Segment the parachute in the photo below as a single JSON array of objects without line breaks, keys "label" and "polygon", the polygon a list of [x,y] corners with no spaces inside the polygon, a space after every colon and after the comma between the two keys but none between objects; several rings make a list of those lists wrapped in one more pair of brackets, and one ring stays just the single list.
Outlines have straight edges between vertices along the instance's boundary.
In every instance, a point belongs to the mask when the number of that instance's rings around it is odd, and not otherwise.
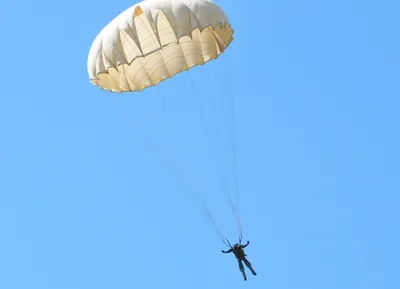
[{"label": "parachute", "polygon": [[[141,91],[152,86],[157,86],[161,81],[171,79],[180,72],[187,71],[216,59],[225,52],[232,41],[234,32],[223,10],[213,2],[208,0],[147,0],[130,7],[105,26],[95,39],[90,49],[88,57],[88,71],[90,82],[101,89],[119,93]],[[233,179],[233,185],[224,184],[223,191],[235,216],[239,232],[239,239],[241,239],[241,226],[232,192],[237,191],[236,168],[234,164],[232,169]],[[227,240],[219,229],[202,196],[198,195],[200,201],[201,213],[212,226],[224,243],[228,245]],[[232,157],[236,165],[236,157],[235,153]],[[235,148],[234,139],[231,147]]]},{"label": "parachute", "polygon": [[113,92],[119,92],[140,91],[150,86],[156,85],[161,81],[172,77],[178,73],[217,58],[226,49],[233,39],[233,31],[223,11],[213,2],[206,0],[145,0],[131,7],[118,16],[102,30],[96,38],[90,50],[88,60],[88,70],[91,82],[95,85]]}]

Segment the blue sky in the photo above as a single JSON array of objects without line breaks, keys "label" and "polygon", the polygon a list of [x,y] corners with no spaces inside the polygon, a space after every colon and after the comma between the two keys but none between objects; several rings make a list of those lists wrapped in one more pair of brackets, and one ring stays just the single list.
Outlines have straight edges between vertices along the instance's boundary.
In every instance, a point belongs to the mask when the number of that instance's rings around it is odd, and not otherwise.
[{"label": "blue sky", "polygon": [[[396,1],[268,1],[238,2],[223,0],[217,2],[225,11],[235,29],[235,41],[223,57],[140,93],[119,95],[102,91],[89,83],[86,67],[89,46],[103,26],[135,2],[126,1],[21,1],[1,0],[0,52],[2,56],[0,116],[0,288],[14,289],[191,288],[354,289],[399,288],[400,155],[399,114],[400,41],[398,35],[400,4]],[[198,190],[206,200],[220,228],[231,241],[236,238],[235,222],[220,188],[232,165],[231,133],[219,134],[216,128],[235,128],[239,203],[244,240],[251,240],[246,252],[258,274],[243,282],[234,257],[220,253],[224,246],[191,200]],[[208,108],[218,107],[218,101],[229,100],[235,104],[235,119],[223,124]],[[205,118],[198,117],[201,108]]]}]

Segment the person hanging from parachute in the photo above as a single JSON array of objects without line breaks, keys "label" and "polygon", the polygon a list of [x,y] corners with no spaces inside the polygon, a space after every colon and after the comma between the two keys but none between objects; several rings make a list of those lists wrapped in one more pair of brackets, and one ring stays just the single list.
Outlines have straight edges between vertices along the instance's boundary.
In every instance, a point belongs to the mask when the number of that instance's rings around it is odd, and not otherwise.
[{"label": "person hanging from parachute", "polygon": [[222,253],[231,253],[233,252],[238,261],[239,265],[239,268],[242,274],[245,281],[247,280],[244,267],[242,262],[246,263],[245,264],[249,269],[252,273],[254,275],[258,275],[252,267],[251,263],[247,260],[246,255],[243,249],[249,245],[249,241],[244,245],[241,244],[241,238],[239,238],[239,243],[235,243],[232,247],[228,240],[226,240],[227,244],[230,248],[230,249],[226,251],[222,250],[221,249]]},{"label": "person hanging from parachute", "polygon": [[[88,54],[87,67],[90,82],[97,87],[114,93],[137,92],[158,84],[162,81],[173,77],[177,74],[191,69],[199,65],[205,65],[211,60],[217,60],[232,43],[234,31],[224,11],[216,4],[210,0],[144,0],[130,7],[115,18],[101,30],[93,42]],[[233,252],[238,260],[240,270],[246,280],[243,263],[256,275],[243,250],[249,243],[242,245],[239,237],[239,242],[232,247],[226,239],[226,245],[231,248],[224,253],[229,253]],[[216,228],[215,222],[207,208],[204,217]],[[234,160],[234,172],[236,180],[236,154]],[[227,195],[233,208],[229,191]],[[234,208],[234,216],[238,219]]]}]

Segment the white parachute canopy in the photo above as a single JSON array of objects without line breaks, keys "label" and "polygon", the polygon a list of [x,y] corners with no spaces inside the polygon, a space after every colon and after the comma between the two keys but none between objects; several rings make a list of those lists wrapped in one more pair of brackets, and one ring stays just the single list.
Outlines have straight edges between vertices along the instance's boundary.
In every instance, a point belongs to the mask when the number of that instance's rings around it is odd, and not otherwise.
[{"label": "white parachute canopy", "polygon": [[217,58],[226,49],[233,39],[233,30],[225,14],[219,6],[208,0],[145,0],[131,7],[119,15],[100,32],[93,43],[88,56],[88,71],[91,83],[103,89],[114,92],[140,91],[178,73]]}]

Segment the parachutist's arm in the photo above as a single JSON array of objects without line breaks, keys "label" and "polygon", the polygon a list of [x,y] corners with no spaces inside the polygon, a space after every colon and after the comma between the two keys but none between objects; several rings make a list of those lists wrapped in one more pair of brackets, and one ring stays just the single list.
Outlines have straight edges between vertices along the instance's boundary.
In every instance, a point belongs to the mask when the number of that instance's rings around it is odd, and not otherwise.
[{"label": "parachutist's arm", "polygon": [[221,250],[223,254],[224,253],[230,253],[234,250],[232,248],[227,251]]},{"label": "parachutist's arm", "polygon": [[249,241],[246,241],[248,242],[244,245],[241,245],[242,248],[244,248],[248,246],[249,245]]}]

